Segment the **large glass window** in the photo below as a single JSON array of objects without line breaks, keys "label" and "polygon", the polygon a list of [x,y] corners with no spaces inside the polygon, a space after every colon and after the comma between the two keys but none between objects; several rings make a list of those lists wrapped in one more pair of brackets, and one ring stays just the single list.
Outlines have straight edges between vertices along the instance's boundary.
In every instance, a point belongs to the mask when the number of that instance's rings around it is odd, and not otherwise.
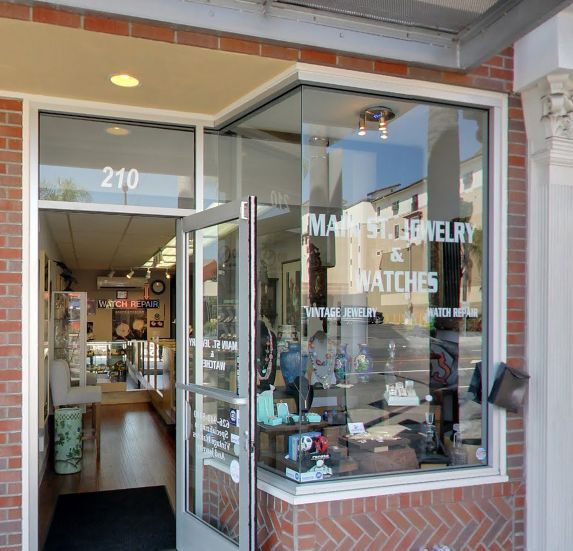
[{"label": "large glass window", "polygon": [[[387,473],[480,466],[488,463],[486,403],[482,400],[487,362],[486,322],[487,220],[488,113],[484,110],[303,86],[224,130],[224,139],[232,141],[235,196],[253,194],[259,197],[258,255],[259,271],[258,420],[260,465],[301,483]],[[229,201],[229,186],[218,194],[217,175],[210,193],[212,203]]]},{"label": "large glass window", "polygon": [[39,198],[44,200],[121,205],[193,209],[194,203],[194,133],[191,129],[114,120],[79,117],[42,112],[40,116],[40,187]]}]

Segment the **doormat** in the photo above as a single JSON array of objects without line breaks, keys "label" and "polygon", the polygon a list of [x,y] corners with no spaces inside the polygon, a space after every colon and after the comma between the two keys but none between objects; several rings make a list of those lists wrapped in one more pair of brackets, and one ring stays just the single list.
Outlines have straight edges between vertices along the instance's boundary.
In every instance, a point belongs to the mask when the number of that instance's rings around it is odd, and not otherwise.
[{"label": "doormat", "polygon": [[176,532],[175,517],[164,486],[121,490],[60,495],[57,502],[53,520],[46,540],[45,551],[96,551],[100,550],[113,551],[159,551],[176,548]]}]

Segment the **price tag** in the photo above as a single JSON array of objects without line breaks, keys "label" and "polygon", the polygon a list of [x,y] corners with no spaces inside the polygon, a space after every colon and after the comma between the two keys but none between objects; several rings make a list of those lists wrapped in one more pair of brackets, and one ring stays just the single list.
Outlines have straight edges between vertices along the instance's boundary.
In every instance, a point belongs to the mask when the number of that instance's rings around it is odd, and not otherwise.
[{"label": "price tag", "polygon": [[365,424],[361,422],[357,422],[355,423],[349,423],[347,424],[350,434],[361,434],[366,432],[364,425]]}]

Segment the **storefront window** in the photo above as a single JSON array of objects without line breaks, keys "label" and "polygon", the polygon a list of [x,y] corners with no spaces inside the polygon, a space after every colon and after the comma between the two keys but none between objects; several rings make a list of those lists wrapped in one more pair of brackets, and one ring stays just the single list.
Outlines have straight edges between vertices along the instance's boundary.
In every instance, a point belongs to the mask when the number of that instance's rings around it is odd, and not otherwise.
[{"label": "storefront window", "polygon": [[40,116],[40,187],[39,198],[43,200],[103,204],[193,209],[194,205],[194,132],[186,128],[93,118],[79,117],[42,112]]},{"label": "storefront window", "polygon": [[259,201],[258,247],[259,321],[257,422],[259,431],[259,465],[301,483],[400,472],[487,465],[487,408],[481,392],[486,388],[487,344],[486,340],[487,220],[488,112],[483,110],[304,86],[224,130],[225,138],[233,137],[237,196],[255,194]]}]

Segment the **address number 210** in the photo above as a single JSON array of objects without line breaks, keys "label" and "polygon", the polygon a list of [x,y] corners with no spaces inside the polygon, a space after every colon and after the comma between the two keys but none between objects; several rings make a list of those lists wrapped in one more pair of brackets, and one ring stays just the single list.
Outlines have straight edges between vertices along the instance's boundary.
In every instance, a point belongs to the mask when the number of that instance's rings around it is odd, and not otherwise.
[{"label": "address number 210", "polygon": [[110,166],[106,166],[101,170],[105,175],[105,177],[101,183],[102,188],[114,188],[114,175],[117,179],[117,189],[126,190],[124,189],[134,190],[138,187],[139,179],[139,173],[137,169],[133,168],[129,169],[126,173],[126,168],[122,168],[116,171]]}]

